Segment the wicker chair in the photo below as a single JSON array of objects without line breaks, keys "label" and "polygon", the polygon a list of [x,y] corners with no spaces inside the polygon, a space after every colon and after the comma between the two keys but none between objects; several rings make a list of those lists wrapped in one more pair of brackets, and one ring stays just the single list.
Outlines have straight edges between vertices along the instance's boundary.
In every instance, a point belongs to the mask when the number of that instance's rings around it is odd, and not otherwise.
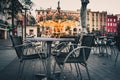
[{"label": "wicker chair", "polygon": [[[62,53],[59,55],[55,56],[55,61],[56,61],[54,66],[53,75],[55,74],[56,68],[56,63],[57,63],[61,71],[60,78],[60,80],[64,79],[63,78],[63,74],[64,68],[66,63],[70,63],[71,65],[71,63],[75,64],[76,72],[77,70],[78,80],[82,79],[82,77],[80,69],[80,65],[78,64],[80,64],[86,68],[84,69],[86,69],[89,80],[90,80],[90,76],[88,70],[86,61],[88,60],[91,50],[91,48],[94,43],[94,36],[92,35],[84,35],[82,38],[81,45],[79,45],[76,47],[75,48],[73,43],[73,47],[71,51],[70,49],[70,52],[67,52],[63,54]],[[76,43],[75,45],[77,45]]]},{"label": "wicker chair", "polygon": [[[36,52],[35,47],[34,49],[35,46],[31,46],[33,45],[29,42],[30,43],[23,43],[22,38],[21,36],[10,36],[13,46],[16,52],[16,54],[20,62],[19,67],[18,74],[17,75],[17,79],[20,79],[22,77],[22,73],[24,68],[24,64],[26,60],[40,59],[42,60],[43,66],[44,68],[45,66],[45,64],[46,63],[44,63],[46,58],[48,57],[44,55],[46,54],[44,53],[40,52],[42,53],[38,52],[40,53]],[[31,54],[33,53],[30,54],[24,51],[29,48],[30,48],[34,50],[35,50],[35,53]],[[43,69],[46,70],[45,68]]]}]

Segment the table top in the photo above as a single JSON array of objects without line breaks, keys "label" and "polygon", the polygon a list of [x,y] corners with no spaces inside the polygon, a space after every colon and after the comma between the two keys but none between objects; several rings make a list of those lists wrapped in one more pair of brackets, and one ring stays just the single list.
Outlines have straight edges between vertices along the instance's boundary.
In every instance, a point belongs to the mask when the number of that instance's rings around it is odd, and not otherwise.
[{"label": "table top", "polygon": [[39,37],[35,38],[26,38],[26,40],[35,41],[74,41],[74,38],[48,38],[42,37]]}]

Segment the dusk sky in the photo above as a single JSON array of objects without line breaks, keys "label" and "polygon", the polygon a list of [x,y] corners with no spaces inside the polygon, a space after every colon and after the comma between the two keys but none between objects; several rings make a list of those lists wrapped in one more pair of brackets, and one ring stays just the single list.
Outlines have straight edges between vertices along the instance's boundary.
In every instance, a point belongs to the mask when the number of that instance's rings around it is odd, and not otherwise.
[{"label": "dusk sky", "polygon": [[[92,10],[93,11],[107,11],[109,15],[110,14],[120,14],[120,0],[89,0],[90,2],[87,7],[87,8]],[[40,9],[40,7],[44,9],[50,8],[51,6],[52,9],[56,9],[57,7],[57,3],[59,0],[32,0],[34,4],[33,9],[33,13],[35,9]],[[76,11],[76,10],[81,8],[81,0],[60,0],[60,4],[62,10],[71,10]]]}]

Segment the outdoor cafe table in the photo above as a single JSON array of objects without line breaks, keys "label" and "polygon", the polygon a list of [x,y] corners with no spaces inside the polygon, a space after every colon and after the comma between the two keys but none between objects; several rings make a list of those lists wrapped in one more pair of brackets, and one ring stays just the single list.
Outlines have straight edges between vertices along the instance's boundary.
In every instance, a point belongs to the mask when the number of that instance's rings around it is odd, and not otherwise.
[{"label": "outdoor cafe table", "polygon": [[45,75],[49,78],[51,78],[52,74],[51,73],[51,45],[53,41],[70,41],[68,42],[73,41],[74,41],[74,38],[46,38],[42,37],[38,37],[36,38],[26,38],[26,40],[33,41],[43,41],[47,43],[47,50],[48,58],[46,67],[47,69],[47,75]]},{"label": "outdoor cafe table", "polygon": [[[99,46],[99,52],[100,56],[102,56],[109,55],[108,50],[111,50],[113,48],[110,46],[113,46],[113,41],[114,37],[110,36],[112,37],[103,36],[99,36],[98,38],[99,44],[98,42]],[[105,53],[105,51],[106,51],[106,52]]]}]

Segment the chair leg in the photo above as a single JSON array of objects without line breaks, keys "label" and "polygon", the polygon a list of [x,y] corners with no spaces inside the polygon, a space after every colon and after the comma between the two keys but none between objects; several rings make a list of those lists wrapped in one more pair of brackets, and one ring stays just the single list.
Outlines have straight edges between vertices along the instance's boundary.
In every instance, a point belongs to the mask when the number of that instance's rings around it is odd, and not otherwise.
[{"label": "chair leg", "polygon": [[17,78],[16,80],[20,80],[22,77],[22,75],[24,68],[25,61],[21,62],[20,61],[18,69]]},{"label": "chair leg", "polygon": [[111,51],[112,52],[111,54],[111,58],[114,54],[115,56],[115,47],[113,45]]},{"label": "chair leg", "polygon": [[46,61],[44,60],[42,60],[42,63],[44,68],[45,74],[47,74],[46,65]]},{"label": "chair leg", "polygon": [[77,72],[77,77],[79,77],[79,73],[78,66],[75,62],[76,74]]},{"label": "chair leg", "polygon": [[108,58],[109,56],[108,50],[109,46],[105,45],[104,44],[106,52],[105,53],[107,56]]},{"label": "chair leg", "polygon": [[55,76],[56,72],[55,73],[57,63],[55,61],[53,68],[53,79],[56,80],[64,80],[63,77],[63,73],[64,65],[58,65],[60,69],[60,72],[59,79],[56,79],[56,74]]},{"label": "chair leg", "polygon": [[85,64],[86,71],[88,76],[88,79],[91,80],[90,75],[88,69],[87,64]]},{"label": "chair leg", "polygon": [[55,61],[53,68],[53,75],[55,72],[56,67],[56,63]]},{"label": "chair leg", "polygon": [[77,63],[78,70],[80,75],[79,78],[80,76],[80,80],[83,80],[82,75],[80,68],[79,63]]},{"label": "chair leg", "polygon": [[75,63],[75,65],[77,76],[78,80],[82,80],[82,75],[79,65],[79,63]]},{"label": "chair leg", "polygon": [[117,60],[118,60],[119,52],[119,50],[116,56],[114,65],[116,66]]},{"label": "chair leg", "polygon": [[21,62],[20,62],[18,67],[17,76],[16,80],[18,80],[20,75],[21,67],[22,63],[21,65]]},{"label": "chair leg", "polygon": [[64,75],[63,77],[64,74],[63,73],[65,64],[63,64],[62,67],[60,65],[61,71],[60,76],[60,80],[64,80]]},{"label": "chair leg", "polygon": [[[58,80],[64,80],[63,75],[64,65],[58,65],[60,69],[60,75],[58,76],[60,76]],[[55,77],[55,71],[57,63],[55,62],[53,69],[53,76],[54,80],[56,80]]]},{"label": "chair leg", "polygon": [[72,64],[70,62],[70,68],[72,72]]},{"label": "chair leg", "polygon": [[53,74],[53,79],[55,80],[55,76],[56,64],[58,63],[55,62],[53,67],[53,71],[52,76]]},{"label": "chair leg", "polygon": [[101,52],[101,46],[98,46],[99,50],[99,56]]}]

